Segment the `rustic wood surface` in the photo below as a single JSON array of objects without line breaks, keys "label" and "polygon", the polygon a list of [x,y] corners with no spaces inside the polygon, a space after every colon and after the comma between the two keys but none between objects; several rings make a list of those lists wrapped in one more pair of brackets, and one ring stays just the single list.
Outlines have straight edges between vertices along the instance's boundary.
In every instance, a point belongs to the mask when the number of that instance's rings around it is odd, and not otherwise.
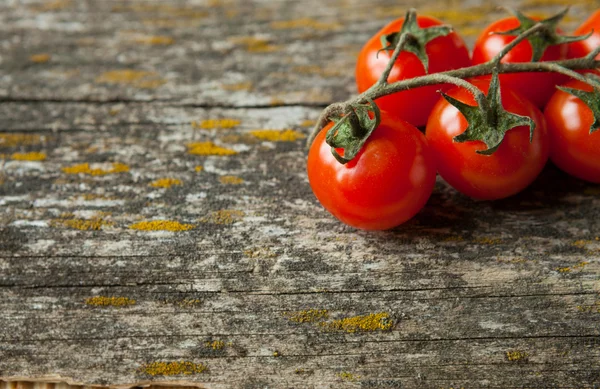
[{"label": "rustic wood surface", "polygon": [[[413,5],[456,26],[471,45],[481,26],[504,15],[498,5],[518,6],[527,11],[548,16],[567,2],[536,0],[485,3],[473,0],[438,2],[277,0],[133,1],[5,0],[0,2],[0,376],[0,389],[64,389],[68,386],[21,381],[64,382],[74,385],[130,386],[154,383],[193,385],[209,389],[352,388],[600,388],[600,187],[575,180],[549,166],[531,188],[509,200],[477,203],[458,194],[440,180],[428,205],[414,220],[390,232],[358,232],[335,221],[314,199],[305,174],[304,139],[323,106],[354,94],[354,56],[372,33]],[[598,5],[594,1],[569,1],[572,8],[564,29],[571,30]]]}]

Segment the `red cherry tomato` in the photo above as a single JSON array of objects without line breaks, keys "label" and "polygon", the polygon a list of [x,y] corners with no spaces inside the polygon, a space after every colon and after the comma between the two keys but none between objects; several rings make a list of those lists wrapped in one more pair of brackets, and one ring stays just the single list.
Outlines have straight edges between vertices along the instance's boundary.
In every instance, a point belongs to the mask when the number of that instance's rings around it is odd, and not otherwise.
[{"label": "red cherry tomato", "polygon": [[[508,87],[521,94],[533,102],[538,108],[543,108],[555,90],[555,86],[566,81],[566,76],[557,73],[539,72],[523,72],[511,74],[500,74],[501,85]],[[515,36],[495,34],[495,32],[506,32],[521,25],[516,17],[510,17],[492,23],[483,31],[476,41],[473,53],[473,65],[481,64],[489,61],[506,46],[515,39]],[[524,40],[517,45],[502,59],[501,63],[511,63],[530,62],[532,58],[532,48],[528,40]],[[551,61],[565,59],[567,54],[567,45],[557,45],[547,47],[540,61]]]},{"label": "red cherry tomato", "polygon": [[[433,106],[439,97],[437,91],[444,88],[448,90],[448,86],[434,85],[397,93],[380,98],[375,101],[380,108],[400,117],[416,126],[422,126],[426,124],[428,116]],[[356,69],[356,79],[358,91],[362,93],[376,83],[383,72],[391,56],[391,52],[382,50],[381,37],[399,31],[403,24],[404,18],[400,18],[387,25],[370,39],[362,49],[358,57]],[[426,45],[426,50],[428,58],[429,73],[433,73],[470,66],[471,63],[468,50],[462,38],[457,33],[453,32],[448,35],[435,38]],[[417,56],[409,52],[401,52],[388,78],[389,83],[425,75],[425,69]],[[439,25],[443,23],[435,18],[425,16],[417,16],[417,24],[423,28]]]},{"label": "red cherry tomato", "polygon": [[309,151],[307,167],[309,182],[314,193],[324,208],[343,222],[354,227],[367,230],[382,230],[394,227],[410,219],[424,206],[431,194],[435,183],[436,171],[433,157],[424,135],[413,126],[403,121],[390,118],[388,114],[382,111],[382,120],[355,158],[346,164],[339,163],[331,153],[331,148],[325,141],[325,135],[333,123],[328,124],[316,137]]},{"label": "red cherry tomato", "polygon": [[[585,56],[600,46],[600,9],[591,15],[574,33],[574,35],[585,35],[593,31],[592,35],[587,39],[569,44],[568,54],[568,58],[577,58]],[[596,59],[600,59],[600,53],[596,58]]]},{"label": "red cherry tomato", "polygon": [[[530,144],[530,131],[528,126],[515,127],[506,132],[504,140],[497,150],[491,155],[476,154],[476,150],[486,150],[486,145],[480,141],[455,142],[453,138],[466,130],[467,122],[463,115],[453,106],[441,97],[433,110],[427,125],[426,132],[427,139],[436,157],[438,170],[440,174],[449,184],[462,193],[475,199],[490,200],[505,198],[521,191],[535,179],[544,167],[549,155],[549,141],[543,115],[531,102],[507,88],[501,88],[502,105],[506,111],[520,115],[532,117],[536,125],[532,142]],[[447,94],[469,105],[476,105],[473,95],[464,88],[454,88]],[[486,94],[490,82],[478,80],[472,83]]]},{"label": "red cherry tomato", "polygon": [[[600,183],[600,129],[590,134],[590,128],[594,120],[591,109],[580,99],[568,93],[557,90],[550,100],[544,113],[547,121],[551,144],[551,160],[562,170],[575,177],[595,183]],[[579,81],[571,81],[563,86],[592,92],[592,86]]]}]

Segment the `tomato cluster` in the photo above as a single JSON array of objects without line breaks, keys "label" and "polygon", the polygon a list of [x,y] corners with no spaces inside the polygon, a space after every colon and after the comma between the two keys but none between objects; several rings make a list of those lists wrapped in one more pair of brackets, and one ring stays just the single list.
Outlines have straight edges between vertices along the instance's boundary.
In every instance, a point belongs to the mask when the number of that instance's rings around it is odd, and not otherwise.
[{"label": "tomato cluster", "polygon": [[[338,219],[357,228],[372,230],[388,229],[407,221],[423,207],[432,193],[437,173],[455,189],[472,198],[480,200],[496,200],[516,194],[533,182],[550,159],[561,169],[577,178],[600,184],[600,125],[598,115],[577,91],[592,92],[592,85],[579,81],[569,81],[563,74],[544,72],[528,72],[479,77],[469,79],[470,84],[485,94],[491,106],[483,116],[500,127],[503,123],[515,121],[496,138],[493,127],[489,135],[484,135],[476,114],[471,112],[478,106],[473,90],[447,84],[421,87],[391,94],[375,99],[381,119],[356,156],[347,163],[339,163],[345,149],[330,146],[326,135],[334,125],[333,121],[319,132],[309,150],[307,168],[310,185],[321,204]],[[485,63],[491,60],[521,33],[518,29],[523,20],[517,16],[496,21],[485,29],[477,40],[471,57],[463,39],[455,31],[441,32],[425,43],[421,52],[416,48],[406,49],[399,54],[389,74],[388,83]],[[590,35],[584,40],[566,43],[548,42],[541,50],[525,38],[502,57],[502,63],[561,60],[586,56],[600,45],[600,10],[575,31],[576,35]],[[356,80],[359,92],[367,91],[377,83],[392,56],[393,49],[391,36],[403,29],[405,18],[390,23],[369,40],[360,52],[356,68]],[[416,22],[420,28],[440,27],[443,22],[431,17],[418,15]],[[424,135],[417,127],[425,127]],[[557,37],[564,34],[556,29]],[[597,111],[600,105],[596,95]],[[557,85],[565,86],[558,91]]]}]

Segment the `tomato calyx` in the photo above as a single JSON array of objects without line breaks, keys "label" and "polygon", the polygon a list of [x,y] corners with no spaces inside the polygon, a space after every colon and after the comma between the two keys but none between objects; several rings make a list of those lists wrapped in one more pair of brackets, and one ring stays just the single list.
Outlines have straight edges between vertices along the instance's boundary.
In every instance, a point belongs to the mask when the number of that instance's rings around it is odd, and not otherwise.
[{"label": "tomato calyx", "polygon": [[[331,151],[336,160],[342,164],[346,164],[356,157],[371,134],[379,125],[381,121],[381,116],[379,108],[373,100],[367,98],[367,104],[354,104],[350,105],[349,112],[340,118],[330,118],[335,123],[326,135],[326,143],[331,147]],[[343,149],[343,156],[338,151],[338,149]]]},{"label": "tomato calyx", "polygon": [[426,50],[426,45],[431,41],[436,38],[450,34],[453,30],[452,26],[444,25],[434,26],[422,28],[417,24],[417,16],[415,10],[411,9],[407,12],[400,31],[381,36],[382,51],[388,51],[392,53],[398,45],[403,34],[406,35],[406,40],[401,50],[410,52],[417,56],[424,68],[427,74],[429,62]]},{"label": "tomato calyx", "polygon": [[559,86],[557,88],[578,98],[589,107],[592,112],[594,120],[590,127],[589,135],[600,129],[600,77],[592,74],[586,75],[590,80],[589,84],[593,87],[593,91],[587,91],[579,89]]},{"label": "tomato calyx", "polygon": [[487,147],[487,149],[475,151],[484,155],[491,155],[498,149],[504,139],[506,132],[511,129],[520,126],[529,126],[530,130],[530,143],[533,139],[535,123],[530,117],[518,115],[505,110],[502,105],[500,90],[500,85],[497,71],[494,71],[489,86],[488,93],[479,105],[473,106],[462,102],[442,92],[442,96],[451,104],[458,109],[467,121],[468,125],[465,131],[459,135],[455,136],[453,140],[460,143],[470,141],[482,141]]},{"label": "tomato calyx", "polygon": [[559,23],[565,16],[569,9],[568,7],[559,13],[551,17],[539,21],[532,18],[528,17],[518,10],[510,9],[509,11],[516,17],[520,24],[519,26],[508,31],[500,32],[495,32],[495,34],[504,35],[512,35],[516,36],[520,35],[537,24],[545,26],[538,31],[530,35],[526,38],[529,42],[532,48],[532,62],[538,62],[542,57],[546,49],[551,46],[570,43],[587,39],[592,33],[582,36],[569,36],[557,34],[557,27]]}]

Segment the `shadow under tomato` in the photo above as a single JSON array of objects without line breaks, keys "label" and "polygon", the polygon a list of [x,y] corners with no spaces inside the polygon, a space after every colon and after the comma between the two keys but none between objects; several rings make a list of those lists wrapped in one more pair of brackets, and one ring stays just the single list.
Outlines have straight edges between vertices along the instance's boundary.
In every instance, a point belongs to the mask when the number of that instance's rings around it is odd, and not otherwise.
[{"label": "shadow under tomato", "polygon": [[589,183],[571,176],[557,168],[555,165],[549,162],[545,168],[535,181],[527,188],[521,192],[508,198],[491,202],[493,208],[502,211],[522,211],[546,209],[550,212],[555,212],[557,208],[568,208],[573,206],[574,202],[567,199],[573,196],[584,196],[593,188],[600,188],[600,186]]},{"label": "shadow under tomato", "polygon": [[590,198],[600,197],[600,186],[588,183],[570,176],[549,163],[537,179],[525,190],[509,198],[492,201],[480,201],[474,200],[456,191],[439,177],[433,193],[425,207],[411,220],[389,231],[403,239],[408,239],[439,236],[470,238],[474,235],[489,234],[506,234],[516,237],[528,234],[541,235],[549,234],[555,235],[558,231],[549,231],[548,226],[566,218],[586,220],[591,223],[598,212],[589,204]]}]

